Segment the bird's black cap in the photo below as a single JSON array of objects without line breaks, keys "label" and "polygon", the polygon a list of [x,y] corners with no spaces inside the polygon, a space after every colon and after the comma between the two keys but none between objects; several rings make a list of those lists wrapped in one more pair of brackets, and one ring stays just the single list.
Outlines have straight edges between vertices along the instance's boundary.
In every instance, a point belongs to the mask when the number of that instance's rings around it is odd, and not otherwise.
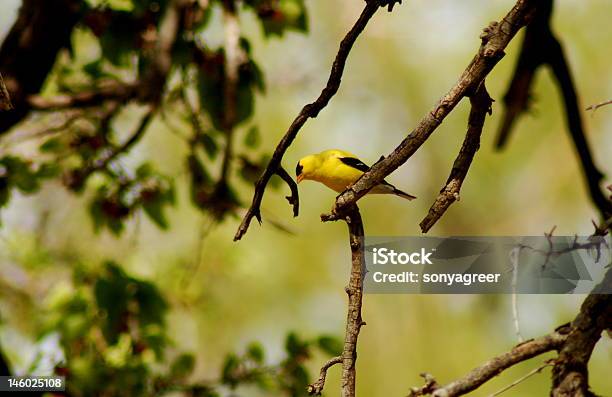
[{"label": "bird's black cap", "polygon": [[301,162],[298,162],[296,168],[296,176],[298,176],[302,173],[303,167],[300,163]]}]

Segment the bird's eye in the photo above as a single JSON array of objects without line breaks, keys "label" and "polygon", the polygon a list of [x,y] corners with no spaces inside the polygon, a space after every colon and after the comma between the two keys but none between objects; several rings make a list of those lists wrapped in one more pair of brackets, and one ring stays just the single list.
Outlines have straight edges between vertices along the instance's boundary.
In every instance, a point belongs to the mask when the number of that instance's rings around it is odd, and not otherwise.
[{"label": "bird's eye", "polygon": [[303,167],[298,161],[298,163],[296,167],[296,176],[298,176],[302,173]]}]

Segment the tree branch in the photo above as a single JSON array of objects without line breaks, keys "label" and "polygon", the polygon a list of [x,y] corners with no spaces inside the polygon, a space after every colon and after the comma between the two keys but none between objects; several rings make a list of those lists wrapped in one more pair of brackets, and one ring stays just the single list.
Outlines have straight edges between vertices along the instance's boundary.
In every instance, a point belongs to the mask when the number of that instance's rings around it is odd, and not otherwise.
[{"label": "tree branch", "polygon": [[404,163],[417,151],[461,100],[475,91],[489,73],[504,55],[504,49],[520,29],[528,23],[539,1],[531,0],[519,0],[509,12],[501,21],[492,23],[486,28],[481,36],[482,42],[478,52],[463,73],[456,84],[419,123],[415,129],[406,137],[388,157],[382,158],[367,172],[360,177],[358,181],[337,197],[332,212],[332,216],[340,218],[347,208],[354,203],[388,175]]},{"label": "tree branch", "polygon": [[[358,207],[355,205],[349,209],[345,218],[349,231],[349,240],[352,257],[352,263],[349,283],[345,290],[348,296],[348,310],[344,345],[342,355],[342,368],[341,383],[342,397],[355,397],[356,376],[355,365],[357,358],[357,343],[360,330],[365,323],[362,319],[361,313],[363,290],[363,278],[365,274],[364,232],[362,220],[359,211]],[[324,222],[334,220],[326,215],[322,215],[321,218]]]},{"label": "tree branch", "polygon": [[567,327],[563,327],[550,334],[539,338],[526,341],[516,346],[510,351],[493,358],[477,368],[475,368],[463,377],[448,384],[440,387],[434,380],[432,383],[433,376],[427,383],[431,386],[423,388],[413,388],[409,396],[412,397],[431,395],[434,397],[451,397],[464,395],[476,389],[500,373],[516,364],[547,352],[558,349],[563,344],[567,337]]},{"label": "tree branch", "polygon": [[608,100],[595,104],[590,105],[584,110],[593,110],[594,113],[598,108],[611,104],[612,104],[612,100]]},{"label": "tree branch", "polygon": [[550,397],[583,396],[597,396],[589,390],[588,375],[588,363],[595,345],[601,337],[602,332],[606,329],[612,329],[612,295],[603,293],[612,289],[612,267],[606,273],[604,279],[591,293],[582,304],[580,312],[571,324],[571,330],[560,351],[553,370],[553,385]]},{"label": "tree branch", "polygon": [[491,110],[492,101],[486,89],[484,80],[478,87],[473,95],[470,95],[471,110],[468,121],[468,129],[463,143],[459,153],[454,163],[450,174],[445,185],[431,207],[426,217],[421,221],[420,226],[423,233],[429,231],[433,225],[437,222],[450,206],[453,203],[459,199],[459,195],[462,184],[467,175],[470,166],[476,153],[480,146],[480,139],[485,120],[486,114],[491,114]]},{"label": "tree branch", "polygon": [[287,201],[292,205],[293,209],[293,213],[294,217],[297,217],[299,213],[299,198],[298,187],[294,180],[291,177],[287,171],[280,165],[276,173],[285,181],[290,188],[291,192],[291,196],[286,196]]},{"label": "tree branch", "polygon": [[550,66],[557,81],[564,103],[567,125],[581,163],[582,169],[592,201],[598,209],[603,220],[612,215],[612,201],[607,200],[599,185],[604,175],[595,165],[584,130],[583,122],[576,91],[572,76],[562,46],[553,33],[550,24],[550,20],[553,8],[553,0],[547,0],[542,2],[529,26],[527,27],[520,54],[511,83],[504,98],[505,109],[496,144],[496,148],[503,148],[506,143],[516,121],[528,109],[531,87],[535,73],[541,66],[546,65]]},{"label": "tree branch", "polygon": [[325,382],[328,369],[334,365],[339,364],[343,362],[342,356],[337,356],[327,361],[322,367],[320,371],[320,375],[317,381],[311,384],[307,388],[307,392],[311,395],[321,395],[324,387]]},{"label": "tree branch", "polygon": [[[261,217],[260,208],[264,193],[270,178],[276,173],[281,164],[282,158],[302,127],[309,118],[315,118],[319,113],[329,102],[339,89],[344,68],[349,54],[356,40],[380,6],[378,2],[373,0],[366,0],[366,4],[358,19],[341,42],[340,46],[332,66],[326,86],[315,101],[304,106],[298,115],[294,120],[277,146],[269,163],[255,186],[255,191],[251,205],[244,217],[234,237],[234,241],[240,240],[247,231],[253,216],[261,223]],[[394,1],[386,1],[387,5],[392,8]]]},{"label": "tree branch", "polygon": [[4,77],[7,88],[11,95],[14,108],[12,112],[4,114],[0,121],[0,134],[4,133],[27,116],[29,109],[27,102],[28,96],[39,92],[54,64],[59,51],[70,46],[70,39],[72,31],[80,16],[82,0],[49,0],[45,1],[31,0],[23,0],[16,20],[0,47],[0,71]]},{"label": "tree branch", "polygon": [[143,137],[151,122],[155,114],[156,108],[152,106],[143,117],[137,127],[134,133],[124,143],[117,147],[102,155],[102,157],[92,161],[81,169],[76,169],[66,176],[65,183],[68,187],[75,190],[79,190],[83,185],[89,176],[95,172],[105,169],[109,163],[123,153],[127,152]]},{"label": "tree branch", "polygon": [[464,395],[476,389],[505,370],[516,364],[555,349],[559,353],[558,357],[550,362],[554,363],[553,372],[553,389],[551,393],[551,397],[583,396],[587,397],[596,395],[589,391],[587,365],[593,349],[603,330],[612,327],[612,295],[602,293],[612,288],[612,269],[608,269],[602,282],[596,286],[581,306],[580,311],[571,324],[566,324],[559,327],[552,333],[539,338],[520,343],[507,353],[497,356],[471,371],[463,377],[441,387],[430,374],[424,375],[426,382],[425,386],[418,388],[412,388],[409,397],[430,395],[434,397],[452,397]]},{"label": "tree branch", "polygon": [[80,108],[96,106],[110,100],[123,102],[135,97],[138,88],[138,84],[122,83],[113,81],[94,89],[72,94],[61,94],[51,97],[47,97],[39,95],[31,95],[26,99],[28,104],[32,110],[47,111],[51,111],[72,108]]}]

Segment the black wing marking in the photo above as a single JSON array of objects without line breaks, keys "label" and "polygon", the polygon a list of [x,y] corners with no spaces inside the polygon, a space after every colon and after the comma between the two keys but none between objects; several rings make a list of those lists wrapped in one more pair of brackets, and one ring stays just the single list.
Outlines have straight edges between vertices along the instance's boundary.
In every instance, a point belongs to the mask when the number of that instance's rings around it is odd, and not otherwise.
[{"label": "black wing marking", "polygon": [[350,157],[339,157],[339,160],[345,164],[353,168],[354,168],[363,172],[366,172],[371,168],[368,166],[360,160],[356,158]]}]

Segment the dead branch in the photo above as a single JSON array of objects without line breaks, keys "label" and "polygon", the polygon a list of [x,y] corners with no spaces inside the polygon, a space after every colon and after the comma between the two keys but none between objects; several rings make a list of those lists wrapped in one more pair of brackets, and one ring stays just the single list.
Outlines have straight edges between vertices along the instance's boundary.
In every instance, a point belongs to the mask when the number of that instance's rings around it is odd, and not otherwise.
[{"label": "dead branch", "polygon": [[580,160],[583,173],[591,199],[600,212],[602,219],[606,219],[612,212],[612,201],[607,200],[599,185],[604,175],[595,164],[588,142],[585,136],[584,126],[573,79],[562,45],[552,31],[550,24],[550,19],[553,8],[553,0],[547,0],[542,2],[534,16],[533,20],[527,28],[519,58],[508,91],[504,97],[505,109],[496,144],[497,148],[502,148],[506,143],[516,121],[528,109],[531,87],[535,73],[542,65],[549,65],[552,70],[564,102],[566,120],[573,143]]},{"label": "dead branch", "polygon": [[589,390],[588,375],[588,365],[592,352],[602,333],[606,329],[612,329],[612,295],[604,293],[612,288],[612,267],[606,273],[603,280],[584,301],[578,314],[571,324],[571,330],[560,350],[553,369],[553,383],[551,393],[551,397],[582,396],[596,396]]},{"label": "dead branch", "polygon": [[341,42],[330,72],[326,86],[315,101],[304,106],[292,123],[276,148],[264,172],[256,184],[252,202],[243,219],[234,237],[234,241],[240,240],[247,231],[253,216],[261,223],[261,215],[260,208],[264,193],[270,178],[277,173],[284,155],[302,127],[309,118],[315,118],[319,113],[329,102],[339,89],[345,65],[350,52],[356,40],[363,31],[368,23],[380,6],[387,5],[391,9],[395,1],[381,1],[380,5],[376,0],[366,0],[366,4],[360,16]]},{"label": "dead branch", "polygon": [[491,359],[482,365],[472,370],[463,377],[443,386],[432,386],[425,388],[413,388],[409,396],[413,397],[429,395],[436,397],[451,397],[464,395],[476,389],[505,370],[519,363],[552,350],[559,349],[567,338],[567,328],[562,328],[550,334],[536,339],[529,340],[517,345],[509,351]]},{"label": "dead branch", "polygon": [[417,126],[397,147],[390,155],[376,163],[370,170],[362,175],[359,180],[337,197],[332,212],[332,217],[341,217],[345,210],[354,203],[388,175],[404,163],[417,151],[461,100],[475,91],[489,73],[505,54],[504,49],[520,29],[528,23],[537,7],[539,2],[534,0],[519,0],[503,19],[489,25],[481,36],[482,42],[478,52],[462,74],[459,80],[428,114],[423,117]]},{"label": "dead branch", "polygon": [[589,390],[587,365],[593,349],[603,330],[612,327],[612,295],[603,293],[612,289],[612,269],[609,269],[604,276],[604,280],[593,289],[582,305],[580,311],[572,323],[560,326],[553,333],[518,344],[511,351],[497,356],[471,371],[463,377],[443,386],[439,386],[432,376],[424,387],[413,388],[409,396],[413,397],[429,395],[436,397],[451,397],[464,395],[476,389],[491,379],[512,366],[549,351],[555,350],[559,352],[558,357],[551,361],[554,365],[553,370],[553,389],[551,393],[552,397],[583,396],[596,396]]},{"label": "dead branch", "polygon": [[601,107],[611,104],[612,104],[612,100],[608,100],[595,104],[593,104],[587,107],[585,110],[593,110],[593,112],[594,112]]},{"label": "dead branch", "polygon": [[[364,232],[362,220],[357,206],[353,206],[344,219],[348,225],[349,233],[349,240],[352,258],[352,263],[349,283],[345,290],[348,296],[348,309],[344,345],[341,357],[342,361],[342,368],[341,383],[342,397],[355,397],[356,374],[355,367],[357,356],[357,343],[360,330],[365,323],[362,319],[361,313],[363,290],[363,278],[365,274]],[[322,221],[335,220],[322,215]]]},{"label": "dead branch", "polygon": [[307,392],[311,395],[321,395],[324,387],[325,382],[328,369],[334,365],[339,364],[343,362],[343,358],[341,356],[337,356],[327,361],[322,367],[320,371],[320,375],[317,381],[311,384],[307,388]]},{"label": "dead branch", "polygon": [[450,174],[445,185],[431,207],[426,217],[421,221],[420,226],[423,233],[426,233],[437,222],[450,206],[453,203],[458,200],[461,187],[467,175],[470,166],[476,153],[480,146],[480,139],[485,120],[486,115],[491,113],[492,100],[487,92],[484,81],[478,87],[473,95],[469,96],[471,105],[471,109],[468,121],[468,129],[463,143],[459,153],[454,163]]}]

